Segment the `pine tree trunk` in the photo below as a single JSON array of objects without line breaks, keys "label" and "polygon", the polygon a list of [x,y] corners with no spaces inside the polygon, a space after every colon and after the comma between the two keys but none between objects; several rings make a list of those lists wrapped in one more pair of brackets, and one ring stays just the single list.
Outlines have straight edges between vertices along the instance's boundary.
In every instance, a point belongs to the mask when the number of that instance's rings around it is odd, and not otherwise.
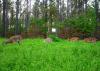
[{"label": "pine tree trunk", "polygon": [[6,37],[7,32],[8,28],[8,25],[7,27],[8,21],[7,23],[8,19],[7,20],[8,16],[7,17],[8,13],[8,9],[7,8],[8,4],[7,6],[8,2],[7,0],[3,0],[3,27],[2,36],[5,37]]},{"label": "pine tree trunk", "polygon": [[19,33],[19,17],[18,19],[19,13],[19,0],[17,0],[16,3],[16,18],[15,31],[15,35],[18,35]]}]

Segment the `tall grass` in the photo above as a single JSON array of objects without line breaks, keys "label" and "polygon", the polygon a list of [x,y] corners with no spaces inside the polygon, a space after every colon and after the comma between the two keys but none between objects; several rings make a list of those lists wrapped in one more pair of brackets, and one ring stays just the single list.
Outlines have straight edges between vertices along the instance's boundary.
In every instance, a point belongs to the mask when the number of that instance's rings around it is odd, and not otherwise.
[{"label": "tall grass", "polygon": [[1,44],[3,40],[2,38],[0,41],[0,71],[100,71],[100,42],[94,43],[86,43],[81,41],[77,42],[71,42],[64,40],[62,40],[59,42],[46,43],[43,39],[26,39],[21,42],[21,45],[16,44],[18,43],[8,44],[4,46],[2,45]]}]

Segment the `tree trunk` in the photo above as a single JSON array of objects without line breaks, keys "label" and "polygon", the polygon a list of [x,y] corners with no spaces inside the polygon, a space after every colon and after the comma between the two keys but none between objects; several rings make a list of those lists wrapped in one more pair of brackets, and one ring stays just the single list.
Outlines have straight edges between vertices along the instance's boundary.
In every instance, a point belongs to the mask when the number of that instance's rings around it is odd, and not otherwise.
[{"label": "tree trunk", "polygon": [[26,0],[27,6],[26,11],[25,24],[25,28],[26,38],[28,36],[28,32],[29,22],[29,11],[28,7],[29,9],[28,3],[29,5],[29,1],[27,0]]},{"label": "tree trunk", "polygon": [[100,25],[98,23],[100,18],[99,17],[99,9],[98,0],[95,0],[95,8],[96,20],[96,25],[95,32],[94,33],[97,38],[100,39],[100,33],[98,33],[100,30]]},{"label": "tree trunk", "polygon": [[7,32],[8,28],[7,24],[8,24],[7,20],[8,22],[8,15],[7,17],[8,13],[8,9],[7,8],[8,4],[7,6],[8,2],[7,0],[3,0],[3,27],[2,36],[5,37],[6,37]]},{"label": "tree trunk", "polygon": [[[2,16],[1,11],[2,13],[2,7],[1,0],[0,1],[0,30],[3,30],[2,29],[2,25],[1,27],[2,23],[1,25],[2,21]],[[0,31],[0,33],[3,32],[1,31]],[[1,34],[0,35],[1,37]]]},{"label": "tree trunk", "polygon": [[19,0],[17,0],[16,3],[16,18],[15,31],[15,35],[18,35],[19,33],[19,16],[18,18],[19,14]]}]

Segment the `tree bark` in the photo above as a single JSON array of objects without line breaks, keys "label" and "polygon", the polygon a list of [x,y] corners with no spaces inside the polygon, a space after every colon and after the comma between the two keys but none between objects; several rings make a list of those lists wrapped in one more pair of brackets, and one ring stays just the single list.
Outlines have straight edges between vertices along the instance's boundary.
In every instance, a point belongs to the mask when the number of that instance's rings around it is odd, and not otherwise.
[{"label": "tree bark", "polygon": [[8,7],[7,3],[8,5],[8,0],[3,0],[3,29],[2,36],[5,37],[6,37],[7,32],[8,28],[7,23],[8,25],[8,12],[7,5]]},{"label": "tree bark", "polygon": [[19,33],[19,16],[18,18],[19,14],[19,0],[17,0],[16,3],[16,18],[15,31],[15,35],[18,35]]}]

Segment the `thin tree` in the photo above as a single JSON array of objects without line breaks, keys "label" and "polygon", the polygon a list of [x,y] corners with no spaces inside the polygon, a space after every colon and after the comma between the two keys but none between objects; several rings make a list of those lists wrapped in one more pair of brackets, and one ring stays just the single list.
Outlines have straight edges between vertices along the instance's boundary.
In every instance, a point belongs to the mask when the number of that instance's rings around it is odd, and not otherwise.
[{"label": "thin tree", "polygon": [[8,0],[3,0],[3,27],[2,36],[5,37],[6,37],[7,32],[8,28]]},{"label": "thin tree", "polygon": [[49,13],[49,17],[48,30],[48,35],[52,33],[52,27],[54,22],[57,17],[56,16],[57,12],[55,2],[54,0],[49,0],[49,10],[48,8]]},{"label": "thin tree", "polygon": [[84,8],[85,6],[84,11],[87,12],[87,4],[88,0],[84,0],[84,6],[85,4]]},{"label": "thin tree", "polygon": [[16,18],[15,31],[15,35],[18,35],[19,33],[19,0],[17,0],[16,3]]},{"label": "thin tree", "polygon": [[97,23],[99,21],[99,17],[97,16],[99,16],[98,7],[99,9],[98,0],[95,0],[95,7],[96,19]]},{"label": "thin tree", "polygon": [[2,5],[1,0],[0,1],[0,14],[1,16]]},{"label": "thin tree", "polygon": [[58,20],[60,20],[59,15],[60,11],[59,10],[60,7],[59,2],[60,4],[59,0],[56,0],[57,5],[56,3],[57,12],[57,16]]},{"label": "thin tree", "polygon": [[97,32],[100,31],[100,24],[97,23],[100,21],[99,12],[99,6],[98,2],[100,1],[96,0],[94,1],[95,3],[95,8],[96,20],[96,25],[95,32],[94,32],[96,37],[99,39],[100,39],[99,35],[100,37],[100,34]]},{"label": "thin tree", "polygon": [[25,27],[26,37],[28,33],[29,21],[29,8],[28,3],[29,5],[29,0],[26,0],[26,11],[25,15],[26,13],[25,20]]},{"label": "thin tree", "polygon": [[2,6],[1,0],[0,1],[0,25],[1,23],[1,18]]}]

